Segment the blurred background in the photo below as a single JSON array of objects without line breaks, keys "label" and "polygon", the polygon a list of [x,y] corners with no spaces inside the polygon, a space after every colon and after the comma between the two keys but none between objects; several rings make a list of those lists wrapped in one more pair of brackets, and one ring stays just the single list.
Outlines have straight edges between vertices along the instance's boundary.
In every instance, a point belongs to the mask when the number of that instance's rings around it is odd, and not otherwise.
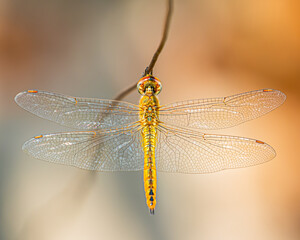
[{"label": "blurred background", "polygon": [[[54,0],[50,1],[26,0],[0,0],[0,195],[0,239],[44,240],[109,239],[200,239],[212,240],[229,239],[300,240],[300,161],[299,157],[300,89],[300,2],[296,0],[253,0],[237,1],[201,0],[175,1],[174,11],[169,38],[153,72],[163,82],[163,90],[160,96],[161,104],[190,99],[225,96],[263,88],[279,89],[287,95],[287,100],[281,107],[265,116],[234,128],[223,130],[218,133],[249,137],[266,141],[278,152],[274,160],[259,166],[204,175],[193,175],[158,173],[158,202],[155,216],[150,216],[145,204],[142,173],[92,173],[70,167],[51,164],[33,159],[22,152],[21,147],[26,140],[36,135],[68,130],[55,124],[34,116],[18,107],[13,98],[18,92],[30,89],[45,90],[69,95],[112,99],[121,91],[138,80],[151,58],[159,43],[167,4],[160,0],[97,1],[91,0],[79,1]],[[136,103],[140,97],[134,92],[124,100]]]}]

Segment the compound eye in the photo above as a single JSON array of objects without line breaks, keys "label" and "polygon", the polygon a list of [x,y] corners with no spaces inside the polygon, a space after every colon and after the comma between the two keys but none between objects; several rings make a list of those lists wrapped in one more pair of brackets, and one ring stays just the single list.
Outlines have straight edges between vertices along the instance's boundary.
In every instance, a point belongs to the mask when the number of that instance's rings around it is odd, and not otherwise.
[{"label": "compound eye", "polygon": [[142,95],[144,95],[146,89],[145,88],[145,82],[140,80],[137,85],[138,92]]},{"label": "compound eye", "polygon": [[160,82],[160,81],[155,80],[155,83],[154,94],[157,95],[161,92],[162,88],[162,86]]}]

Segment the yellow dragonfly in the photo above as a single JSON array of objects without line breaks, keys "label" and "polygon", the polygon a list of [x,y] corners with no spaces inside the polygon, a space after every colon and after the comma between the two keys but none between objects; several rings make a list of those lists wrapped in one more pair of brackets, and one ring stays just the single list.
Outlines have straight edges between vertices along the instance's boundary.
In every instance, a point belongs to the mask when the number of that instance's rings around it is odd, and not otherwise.
[{"label": "yellow dragonfly", "polygon": [[225,97],[191,100],[164,105],[160,105],[157,96],[160,92],[162,87],[160,80],[152,75],[147,75],[140,79],[137,85],[138,92],[142,95],[138,106],[133,104],[122,101],[74,97],[42,91],[32,90],[21,92],[14,98],[18,105],[36,115],[68,127],[79,129],[81,131],[40,135],[33,138],[23,144],[23,150],[33,157],[51,162],[73,166],[84,169],[95,171],[144,171],[144,186],[147,204],[151,214],[155,212],[157,182],[155,171],[183,173],[209,173],[232,168],[238,168],[261,164],[274,158],[276,154],[272,147],[260,140],[225,135],[207,134],[199,131],[199,129],[208,130],[226,128],[254,119],[267,113],[281,105],[286,99],[285,94],[277,90],[269,89],[263,89]]}]

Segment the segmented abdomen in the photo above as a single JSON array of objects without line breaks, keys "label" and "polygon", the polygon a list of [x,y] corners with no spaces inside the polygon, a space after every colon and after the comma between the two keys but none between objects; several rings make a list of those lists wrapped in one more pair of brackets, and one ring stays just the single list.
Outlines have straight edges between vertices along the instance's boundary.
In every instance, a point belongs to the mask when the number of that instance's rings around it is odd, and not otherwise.
[{"label": "segmented abdomen", "polygon": [[157,188],[156,179],[156,175],[155,156],[156,136],[157,138],[156,129],[154,126],[148,125],[150,126],[147,126],[143,127],[142,132],[143,141],[144,159],[144,185],[146,200],[148,206],[151,214],[154,214],[154,211],[156,203],[156,186]]}]

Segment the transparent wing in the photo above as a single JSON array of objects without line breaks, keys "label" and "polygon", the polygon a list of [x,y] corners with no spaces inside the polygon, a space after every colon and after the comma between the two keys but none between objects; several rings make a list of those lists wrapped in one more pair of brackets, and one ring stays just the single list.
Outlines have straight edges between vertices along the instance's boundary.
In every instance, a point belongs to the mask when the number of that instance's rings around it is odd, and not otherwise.
[{"label": "transparent wing", "polygon": [[107,171],[135,171],[143,169],[143,154],[140,139],[141,137],[139,132],[136,127],[135,129],[128,130],[116,130],[97,132],[90,131],[86,132],[77,132],[61,133],[45,135],[41,135],[31,139],[23,145],[23,150],[33,157],[50,162],[61,164],[69,165],[88,170]]},{"label": "transparent wing", "polygon": [[274,158],[276,154],[273,148],[262,141],[251,139],[232,136],[205,134],[184,129],[178,129],[164,126],[160,126],[159,129],[156,153],[156,166],[158,171],[188,173],[207,173],[214,172],[226,169],[246,167],[263,163]]},{"label": "transparent wing", "polygon": [[286,98],[285,94],[277,90],[267,89],[261,89],[263,90],[258,90],[226,97],[194,100],[170,104],[160,107],[160,120],[165,123],[170,125],[184,127],[192,127],[202,129],[217,129],[231,127],[256,118],[261,116],[273,110],[282,104]]},{"label": "transparent wing", "polygon": [[77,98],[48,92],[29,90],[18,94],[15,98],[16,103],[26,110],[38,116],[58,123],[62,125],[84,130],[90,130],[110,128],[114,128],[129,124],[138,121],[138,113],[139,109],[138,106],[125,102],[111,100],[107,100],[86,98]]}]

